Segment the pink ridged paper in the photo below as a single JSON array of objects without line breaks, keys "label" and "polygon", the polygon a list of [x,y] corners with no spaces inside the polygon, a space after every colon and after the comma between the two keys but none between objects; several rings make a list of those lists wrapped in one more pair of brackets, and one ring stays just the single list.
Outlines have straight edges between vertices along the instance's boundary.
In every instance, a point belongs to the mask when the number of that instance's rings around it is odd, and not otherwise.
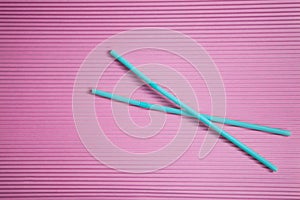
[{"label": "pink ridged paper", "polygon": [[[139,1],[64,0],[60,1],[22,0],[15,1],[2,0],[0,4],[0,138],[0,199],[78,199],[82,200],[95,199],[264,199],[300,199],[300,95],[300,2],[295,0],[283,1],[250,0],[242,1],[187,1],[179,0],[165,1],[159,0]],[[88,152],[80,140],[74,123],[72,111],[72,92],[77,72],[89,52],[98,44],[121,31],[144,27],[155,27],[168,28],[184,33],[202,45],[215,63],[221,74],[226,92],[226,117],[290,130],[293,136],[287,137],[227,126],[226,130],[267,158],[279,167],[279,172],[272,173],[225,140],[221,138],[210,153],[204,158],[199,160],[198,155],[201,143],[205,137],[201,133],[205,128],[201,127],[193,143],[180,159],[163,169],[150,173],[137,174],[120,172],[110,168],[97,160]],[[113,135],[116,144],[128,149],[144,152],[153,147],[136,143],[134,146],[128,144],[124,135]],[[104,120],[109,124],[110,109],[102,105],[109,105],[110,101],[99,98],[97,102],[97,115],[99,121]],[[198,85],[199,105],[203,112],[209,112],[209,99],[203,86]],[[148,113],[138,108],[130,108],[133,118],[143,126],[150,120],[143,116]],[[192,82],[199,78],[191,69],[174,60],[174,65],[186,73]],[[111,84],[120,75],[110,68],[103,89],[110,90]],[[128,59],[137,64],[143,60],[143,52],[139,51],[139,60],[135,60],[133,54],[128,55]],[[160,147],[169,137],[157,137],[155,147]],[[172,135],[172,128],[166,128],[161,134]],[[137,92],[135,98],[144,98],[143,92]],[[170,121],[176,124],[176,116],[171,116]],[[110,130],[117,130],[112,121]],[[101,115],[101,107],[105,112],[105,116]]]}]

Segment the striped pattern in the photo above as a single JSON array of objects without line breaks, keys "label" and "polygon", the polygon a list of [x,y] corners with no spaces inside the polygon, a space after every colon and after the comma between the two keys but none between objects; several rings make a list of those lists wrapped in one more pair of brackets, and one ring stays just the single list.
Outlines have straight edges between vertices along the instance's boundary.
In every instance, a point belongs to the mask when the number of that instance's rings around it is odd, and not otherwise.
[{"label": "striped pattern", "polygon": [[[299,155],[300,135],[300,95],[300,2],[295,0],[268,1],[264,0],[228,1],[186,1],[180,0],[164,1],[160,0],[140,1],[63,0],[59,1],[24,0],[12,1],[5,0],[0,2],[0,119],[0,182],[0,198],[9,199],[196,199],[300,199],[300,160]],[[193,144],[183,157],[169,167],[151,174],[133,174],[121,173],[109,168],[95,160],[86,150],[80,141],[73,121],[72,110],[72,90],[75,77],[81,63],[88,53],[100,42],[118,32],[139,27],[164,27],[183,32],[202,44],[218,66],[223,77],[227,95],[227,116],[232,118],[291,130],[293,135],[289,138],[231,127],[225,127],[230,132],[279,166],[279,172],[272,173],[225,141],[221,139],[209,156],[202,160],[198,160],[197,155],[204,135],[198,134]],[[118,78],[111,68],[107,82]],[[136,118],[142,118],[144,113],[132,108]],[[105,122],[110,120],[109,115],[103,116],[98,112],[100,121]],[[200,107],[205,111],[207,99],[204,98]],[[189,78],[193,80],[200,78],[190,73]],[[102,100],[104,106],[110,102]],[[164,144],[165,140],[159,140],[160,144]],[[202,85],[195,89],[201,91]],[[143,144],[138,147],[143,151]]]}]

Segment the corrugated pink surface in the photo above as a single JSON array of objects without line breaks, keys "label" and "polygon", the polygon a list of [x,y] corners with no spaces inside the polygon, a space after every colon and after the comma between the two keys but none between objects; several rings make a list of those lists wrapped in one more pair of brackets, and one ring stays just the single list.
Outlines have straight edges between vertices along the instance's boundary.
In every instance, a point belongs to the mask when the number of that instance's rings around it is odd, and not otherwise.
[{"label": "corrugated pink surface", "polygon": [[[18,1],[1,1],[0,11],[0,50],[0,111],[0,169],[0,197],[6,199],[174,199],[300,199],[300,135],[300,95],[300,5],[299,1],[163,1],[159,0],[145,1],[102,1],[92,0],[54,1],[20,0]],[[121,173],[109,168],[95,160],[86,150],[79,138],[73,121],[72,110],[72,90],[77,71],[87,54],[100,42],[118,32],[139,27],[163,27],[183,32],[198,41],[208,52],[219,68],[224,81],[227,97],[227,117],[292,130],[290,138],[226,126],[228,131],[273,162],[279,167],[279,172],[271,173],[222,138],[211,153],[204,160],[197,160],[198,153],[203,136],[199,133],[190,149],[177,161],[170,166],[154,173],[142,174]],[[112,72],[111,81],[115,78]]]}]

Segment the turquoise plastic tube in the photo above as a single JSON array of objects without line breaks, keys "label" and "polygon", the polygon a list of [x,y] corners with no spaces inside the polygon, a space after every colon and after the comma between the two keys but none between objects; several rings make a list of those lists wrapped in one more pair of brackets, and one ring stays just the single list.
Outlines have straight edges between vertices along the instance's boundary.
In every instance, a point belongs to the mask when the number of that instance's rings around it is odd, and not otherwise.
[{"label": "turquoise plastic tube", "polygon": [[[132,105],[144,108],[173,114],[182,115],[190,117],[195,117],[193,116],[192,116],[188,113],[186,111],[175,108],[159,105],[146,102],[140,101],[115,94],[114,94],[100,90],[92,89],[92,94],[107,98]],[[210,120],[214,122],[222,123],[226,124],[250,129],[262,131],[280,135],[289,136],[290,136],[290,131],[276,128],[273,128],[265,126],[234,120],[226,118],[218,117],[200,113],[203,115],[203,116]]]},{"label": "turquoise plastic tube", "polygon": [[232,143],[247,153],[252,157],[273,171],[277,171],[278,169],[276,166],[266,159],[244,144],[237,139],[232,136],[228,133],[215,124],[209,120],[204,116],[193,109],[165,90],[146,76],[134,66],[115,51],[111,49],[110,54],[126,67],[134,73],[141,79],[151,87],[158,92],[176,104],[182,108],[188,113],[199,120],[200,121],[204,124],[218,133]]}]

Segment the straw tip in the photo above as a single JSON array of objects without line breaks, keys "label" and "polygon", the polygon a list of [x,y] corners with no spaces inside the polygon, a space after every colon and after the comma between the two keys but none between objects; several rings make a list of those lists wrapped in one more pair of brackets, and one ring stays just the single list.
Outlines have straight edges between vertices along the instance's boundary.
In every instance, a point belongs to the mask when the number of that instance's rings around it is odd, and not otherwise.
[{"label": "straw tip", "polygon": [[118,53],[114,50],[110,50],[109,52],[111,56],[115,57],[115,58],[119,57]]},{"label": "straw tip", "polygon": [[267,168],[268,168],[273,172],[277,172],[278,171],[278,167],[272,164],[268,165]]},{"label": "straw tip", "polygon": [[286,130],[288,131],[286,131],[286,136],[291,136],[291,131]]},{"label": "straw tip", "polygon": [[110,50],[109,51],[110,54],[114,54],[116,52],[112,49]]},{"label": "straw tip", "polygon": [[91,93],[94,94],[96,94],[96,89],[91,89]]}]

